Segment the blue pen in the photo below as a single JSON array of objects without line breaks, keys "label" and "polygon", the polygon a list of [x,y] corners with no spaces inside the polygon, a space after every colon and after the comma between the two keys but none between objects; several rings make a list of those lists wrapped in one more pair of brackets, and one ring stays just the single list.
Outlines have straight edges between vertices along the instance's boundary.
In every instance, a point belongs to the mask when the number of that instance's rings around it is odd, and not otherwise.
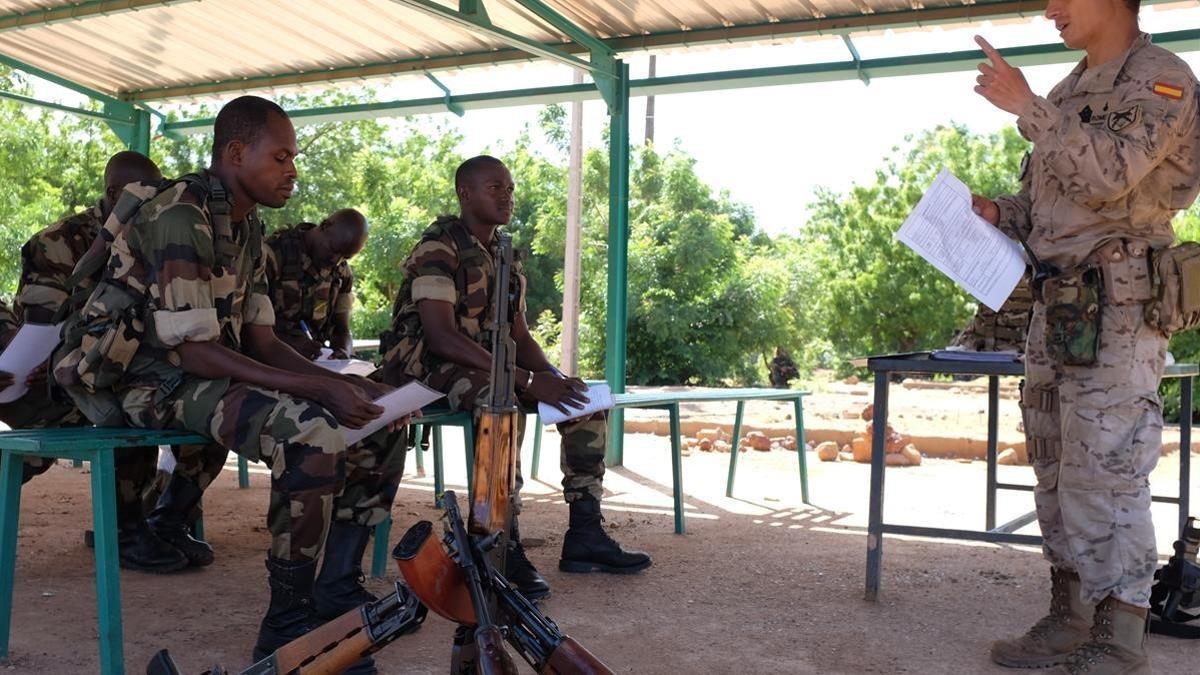
[{"label": "blue pen", "polygon": [[314,339],[312,334],[305,320],[300,320],[299,324],[305,335],[307,339],[312,340]]}]

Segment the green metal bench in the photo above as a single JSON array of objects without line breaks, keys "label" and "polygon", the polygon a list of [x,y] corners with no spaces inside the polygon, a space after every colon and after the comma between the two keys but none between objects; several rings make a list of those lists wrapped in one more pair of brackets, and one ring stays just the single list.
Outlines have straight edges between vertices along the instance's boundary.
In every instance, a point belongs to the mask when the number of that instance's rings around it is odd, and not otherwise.
[{"label": "green metal bench", "polygon": [[0,432],[0,660],[8,657],[17,544],[23,458],[27,456],[62,458],[90,462],[100,660],[100,672],[104,675],[119,675],[123,673],[123,641],[117,534],[114,449],[121,447],[207,443],[208,439],[191,433],[120,428],[99,428],[82,427],[65,429],[19,430]]}]

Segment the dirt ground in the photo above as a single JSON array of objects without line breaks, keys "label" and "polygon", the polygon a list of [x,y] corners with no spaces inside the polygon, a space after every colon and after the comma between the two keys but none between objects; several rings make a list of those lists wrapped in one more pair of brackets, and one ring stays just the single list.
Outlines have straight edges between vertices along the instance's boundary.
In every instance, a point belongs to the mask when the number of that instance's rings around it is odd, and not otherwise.
[{"label": "dirt ground", "polygon": [[[728,454],[698,452],[685,458],[683,472],[688,516],[686,536],[672,533],[670,461],[667,438],[645,432],[627,435],[625,465],[606,475],[608,525],[619,542],[651,552],[655,566],[637,576],[567,575],[555,569],[568,512],[558,491],[557,436],[547,432],[540,481],[528,481],[522,526],[531,558],[547,576],[555,593],[542,607],[559,625],[620,673],[1003,673],[986,659],[989,640],[1021,631],[1045,611],[1048,573],[1037,549],[1003,545],[894,537],[885,539],[880,602],[863,601],[869,466],[850,462],[822,463],[808,452],[813,506],[800,504],[796,452],[743,453],[733,499],[724,496]],[[268,539],[264,526],[268,489],[266,470],[253,466],[251,489],[238,490],[232,463],[206,497],[206,533],[218,556],[212,568],[168,577],[122,572],[125,649],[128,672],[141,672],[153,651],[169,646],[186,674],[198,673],[217,662],[228,668],[245,668],[266,598],[263,558]],[[98,670],[93,565],[81,532],[91,524],[86,471],[62,465],[30,484],[23,494],[10,662],[0,668],[18,673],[90,673]],[[984,463],[934,458],[918,467],[888,470],[885,519],[895,523],[981,528],[984,520]],[[379,654],[381,673],[443,673],[447,671],[452,625],[432,615],[419,632],[402,638]],[[934,413],[928,390],[897,387],[892,402],[898,421],[918,419],[921,429],[958,426],[963,445],[980,401],[966,390],[949,397],[947,420]],[[413,521],[433,518],[431,460],[425,457],[430,474],[418,477],[412,458],[394,512],[393,544]],[[1149,646],[1155,673],[1196,673],[1200,643],[1151,636]],[[813,432],[864,399],[828,386],[805,405]],[[753,402],[748,406],[749,428],[789,424],[787,406]],[[449,432],[446,458],[449,487],[464,488],[462,444]],[[1155,505],[1160,552],[1167,553],[1176,534],[1174,506]],[[1157,493],[1175,495],[1179,454],[1165,456],[1154,476]],[[1002,523],[1031,509],[1030,494],[1012,492],[1000,496],[998,519]],[[704,422],[732,421],[732,405],[695,407],[685,413]],[[1033,478],[1028,467],[1001,467],[1000,480],[1029,483]],[[630,426],[642,430],[658,413],[631,413]],[[382,592],[390,580],[370,582]]]}]

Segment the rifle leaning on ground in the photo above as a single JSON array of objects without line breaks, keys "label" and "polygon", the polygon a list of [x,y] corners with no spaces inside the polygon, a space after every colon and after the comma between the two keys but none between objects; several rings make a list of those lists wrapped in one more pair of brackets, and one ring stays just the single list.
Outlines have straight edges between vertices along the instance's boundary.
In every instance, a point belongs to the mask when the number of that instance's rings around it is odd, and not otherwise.
[{"label": "rifle leaning on ground", "polygon": [[1197,552],[1200,547],[1200,529],[1196,525],[1196,518],[1189,517],[1181,534],[1181,538],[1174,543],[1174,553],[1166,565],[1154,574],[1155,583],[1152,588],[1150,601],[1151,611],[1149,630],[1153,633],[1192,639],[1200,638],[1200,625],[1187,625],[1200,617],[1200,613],[1192,614],[1183,610],[1200,607],[1200,565],[1197,561]]},{"label": "rifle leaning on ground", "polygon": [[[394,593],[347,612],[284,646],[263,660],[241,671],[237,675],[338,675],[365,656],[378,651],[399,637],[416,630],[426,617],[427,609],[404,584],[396,583]],[[167,649],[162,649],[154,656],[146,671],[147,675],[181,675]],[[227,671],[218,666],[203,675],[233,675],[233,671]]]},{"label": "rifle leaning on ground", "polygon": [[518,409],[514,381],[516,347],[511,335],[513,309],[519,300],[519,289],[512,274],[512,245],[510,236],[497,231],[492,305],[490,399],[481,412],[477,428],[469,522],[464,525],[455,493],[448,491],[443,495],[445,535],[440,539],[433,536],[433,524],[426,520],[412,526],[392,552],[403,576],[418,598],[437,613],[458,624],[450,668],[453,675],[516,673],[515,665],[503,646],[506,639],[540,674],[601,675],[613,672],[562,631],[504,579],[503,565],[508,539],[516,471]]}]

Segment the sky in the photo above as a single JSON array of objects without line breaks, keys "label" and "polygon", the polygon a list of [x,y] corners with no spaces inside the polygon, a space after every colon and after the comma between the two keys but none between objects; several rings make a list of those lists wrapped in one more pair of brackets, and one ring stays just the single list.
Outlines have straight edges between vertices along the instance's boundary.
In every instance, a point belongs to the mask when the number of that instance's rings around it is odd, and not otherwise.
[{"label": "sky", "polygon": [[[760,228],[771,233],[795,231],[806,221],[806,208],[818,186],[844,192],[854,183],[871,182],[884,157],[908,135],[952,121],[984,134],[1015,123],[1015,117],[997,109],[973,92],[975,71],[872,79],[869,85],[857,80],[814,84],[798,84],[656,97],[655,145],[661,149],[676,146],[693,156],[702,179],[753,209]],[[981,34],[997,47],[1058,43],[1053,23],[1040,19],[981,22],[960,28],[940,27],[854,34],[854,44],[863,59],[919,53],[976,49],[972,36]],[[658,55],[657,75],[663,75],[850,60],[849,52],[838,35],[780,40],[777,44],[727,45],[682,50]],[[536,128],[538,106],[469,111],[462,119],[448,113],[422,116],[415,122],[423,127],[452,130],[465,137],[459,149],[466,156],[501,149],[527,127]],[[572,83],[571,68],[540,62],[489,69],[470,69],[437,75],[456,94]],[[1148,33],[1200,28],[1200,3],[1190,0],[1170,5],[1148,5],[1141,10],[1141,25]],[[440,89],[420,75],[370,83],[379,101],[441,96]],[[584,103],[584,144],[600,148],[607,114],[601,101]],[[1067,63],[1023,69],[1034,92],[1044,94],[1073,67]],[[645,98],[631,100],[631,143],[644,141]],[[648,76],[648,55],[635,53],[626,57],[634,80]],[[77,95],[47,84],[39,96],[78,104]],[[1180,54],[1200,74],[1200,43],[1197,50]],[[400,130],[408,122],[388,121]]]}]

